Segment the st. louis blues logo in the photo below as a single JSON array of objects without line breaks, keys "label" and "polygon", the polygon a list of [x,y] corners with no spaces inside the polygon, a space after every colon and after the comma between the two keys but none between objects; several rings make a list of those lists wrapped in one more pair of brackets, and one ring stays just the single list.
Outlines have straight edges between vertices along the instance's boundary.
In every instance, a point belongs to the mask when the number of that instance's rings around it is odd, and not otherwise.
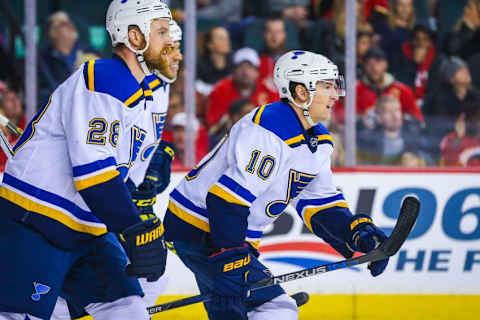
[{"label": "st. louis blues logo", "polygon": [[305,52],[303,51],[294,51],[293,53],[294,55],[290,58],[293,60],[297,59],[299,55],[305,54]]},{"label": "st. louis blues logo", "polygon": [[36,302],[40,300],[41,296],[42,295],[47,294],[50,290],[51,288],[48,286],[40,283],[34,282],[33,282],[35,293],[31,295],[31,299]]}]

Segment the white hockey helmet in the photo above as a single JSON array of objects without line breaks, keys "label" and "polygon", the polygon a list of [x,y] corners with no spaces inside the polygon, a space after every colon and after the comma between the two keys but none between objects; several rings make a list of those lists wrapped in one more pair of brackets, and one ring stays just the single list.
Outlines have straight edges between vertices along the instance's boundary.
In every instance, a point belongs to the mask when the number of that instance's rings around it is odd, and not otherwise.
[{"label": "white hockey helmet", "polygon": [[[140,55],[148,49],[149,43],[150,28],[152,20],[157,19],[167,19],[171,22],[172,18],[171,13],[166,3],[165,3],[160,0],[113,0],[108,7],[106,18],[106,28],[112,40],[112,46],[122,43],[128,47],[132,51]],[[131,46],[128,40],[128,27],[135,24],[145,36],[146,44],[145,48],[141,50],[134,50]]]},{"label": "white hockey helmet", "polygon": [[182,35],[183,35],[182,31],[180,27],[175,20],[171,19],[169,24],[169,28],[170,36],[173,42],[178,42],[182,41]]},{"label": "white hockey helmet", "polygon": [[[308,109],[312,102],[316,89],[316,85],[318,81],[324,81],[335,80],[336,86],[338,96],[345,96],[345,86],[343,77],[339,74],[337,66],[329,59],[322,55],[313,53],[308,51],[298,50],[294,50],[283,54],[276,62],[274,68],[273,77],[274,83],[279,92],[280,98],[286,98],[294,104],[304,110],[304,115],[311,126],[315,125],[309,114]],[[296,82],[304,85],[310,94],[310,101],[303,105],[298,105],[293,98],[289,88],[291,82]]]}]

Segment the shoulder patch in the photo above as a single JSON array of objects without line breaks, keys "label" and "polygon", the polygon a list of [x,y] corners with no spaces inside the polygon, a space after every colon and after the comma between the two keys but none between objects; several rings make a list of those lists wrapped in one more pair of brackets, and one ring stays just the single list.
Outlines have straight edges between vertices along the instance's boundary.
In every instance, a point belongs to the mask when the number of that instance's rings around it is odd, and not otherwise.
[{"label": "shoulder patch", "polygon": [[85,84],[88,90],[107,94],[123,102],[128,108],[133,108],[149,94],[149,92],[145,92],[126,66],[116,59],[98,59],[96,60],[90,60],[84,64],[83,69]]}]

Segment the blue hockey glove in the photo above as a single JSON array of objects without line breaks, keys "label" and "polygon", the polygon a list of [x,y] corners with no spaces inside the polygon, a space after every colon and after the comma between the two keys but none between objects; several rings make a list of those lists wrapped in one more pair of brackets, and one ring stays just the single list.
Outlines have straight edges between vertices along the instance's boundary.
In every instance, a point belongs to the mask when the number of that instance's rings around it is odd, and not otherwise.
[{"label": "blue hockey glove", "polygon": [[163,226],[158,218],[150,218],[154,215],[141,215],[145,220],[127,228],[119,236],[120,242],[124,248],[131,263],[126,268],[127,275],[139,278],[145,278],[150,282],[158,280],[162,276],[165,271],[166,260],[167,256],[167,249],[164,243],[163,235],[164,231]]},{"label": "blue hockey glove", "polygon": [[171,163],[174,158],[175,151],[173,145],[167,142],[162,140],[159,144],[153,155],[149,165],[147,169],[146,174],[144,180],[142,184],[139,188],[140,189],[145,185],[151,184],[157,194],[161,193],[166,189],[170,182],[171,168]]},{"label": "blue hockey glove", "polygon": [[246,308],[243,300],[249,295],[247,280],[248,271],[251,258],[247,244],[243,246],[228,249],[224,249],[209,256],[209,261],[211,264],[211,273],[214,279],[213,289],[212,308],[221,311],[232,311],[238,314],[246,314]]},{"label": "blue hockey glove", "polygon": [[136,188],[133,182],[129,179],[126,184],[134,202],[136,206],[142,214],[150,215],[154,215],[153,206],[156,202],[156,193],[153,185],[149,184],[143,184],[138,188]]},{"label": "blue hockey glove", "polygon": [[[352,217],[350,224],[351,236],[348,244],[353,250],[368,253],[384,242],[387,238],[385,234],[378,228],[374,225],[372,220],[369,216],[362,214],[357,214]],[[389,260],[388,258],[383,260],[370,263],[368,267],[370,269],[371,275],[375,277],[384,272]]]}]

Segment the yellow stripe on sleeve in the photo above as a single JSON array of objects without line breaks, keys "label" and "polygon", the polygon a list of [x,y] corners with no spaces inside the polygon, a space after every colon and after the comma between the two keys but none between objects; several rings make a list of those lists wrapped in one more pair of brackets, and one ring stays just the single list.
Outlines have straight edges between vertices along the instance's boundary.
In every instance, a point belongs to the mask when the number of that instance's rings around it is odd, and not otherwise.
[{"label": "yellow stripe on sleeve", "polygon": [[206,232],[210,232],[210,230],[209,223],[202,220],[196,217],[181,209],[181,208],[171,201],[169,201],[168,209],[179,218],[184,221]]},{"label": "yellow stripe on sleeve", "polygon": [[90,91],[95,91],[94,78],[94,68],[95,60],[92,60],[88,61],[88,87]]},{"label": "yellow stripe on sleeve", "polygon": [[254,121],[255,124],[260,124],[260,122],[261,116],[264,110],[266,105],[262,105],[259,110],[255,116]]},{"label": "yellow stripe on sleeve", "polygon": [[332,137],[331,136],[327,134],[322,134],[324,135],[318,135],[317,138],[319,141],[324,140],[328,140],[332,142],[332,143],[334,142]]},{"label": "yellow stripe on sleeve", "polygon": [[335,202],[337,203],[333,203],[322,206],[316,207],[306,208],[304,211],[303,216],[305,224],[310,231],[313,232],[313,230],[311,224],[311,219],[313,216],[321,211],[334,207],[341,207],[348,208],[348,204],[345,202]]},{"label": "yellow stripe on sleeve", "polygon": [[144,90],[140,89],[130,97],[124,102],[126,106],[128,106],[134,102],[143,95],[143,91]]},{"label": "yellow stripe on sleeve", "polygon": [[15,192],[4,187],[0,187],[0,197],[1,197],[23,208],[28,211],[42,215],[57,221],[68,227],[73,230],[80,232],[91,234],[98,236],[106,233],[107,229],[104,227],[96,227],[83,224],[73,219],[62,211],[52,208],[46,206],[42,204],[37,203]]},{"label": "yellow stripe on sleeve", "polygon": [[249,204],[248,204],[229,193],[224,190],[217,185],[214,184],[209,190],[209,193],[212,193],[230,203],[239,204],[237,205],[245,206],[249,207]]},{"label": "yellow stripe on sleeve", "polygon": [[149,87],[152,89],[156,88],[157,86],[161,84],[159,79],[155,79],[155,80],[149,83]]},{"label": "yellow stripe on sleeve", "polygon": [[303,134],[296,136],[292,138],[285,140],[285,142],[287,145],[291,145],[302,141],[305,140],[305,139]]},{"label": "yellow stripe on sleeve", "polygon": [[88,179],[79,180],[75,181],[75,186],[78,191],[80,191],[101,183],[108,181],[119,175],[119,171],[118,171],[114,169],[92,177],[86,178]]}]

